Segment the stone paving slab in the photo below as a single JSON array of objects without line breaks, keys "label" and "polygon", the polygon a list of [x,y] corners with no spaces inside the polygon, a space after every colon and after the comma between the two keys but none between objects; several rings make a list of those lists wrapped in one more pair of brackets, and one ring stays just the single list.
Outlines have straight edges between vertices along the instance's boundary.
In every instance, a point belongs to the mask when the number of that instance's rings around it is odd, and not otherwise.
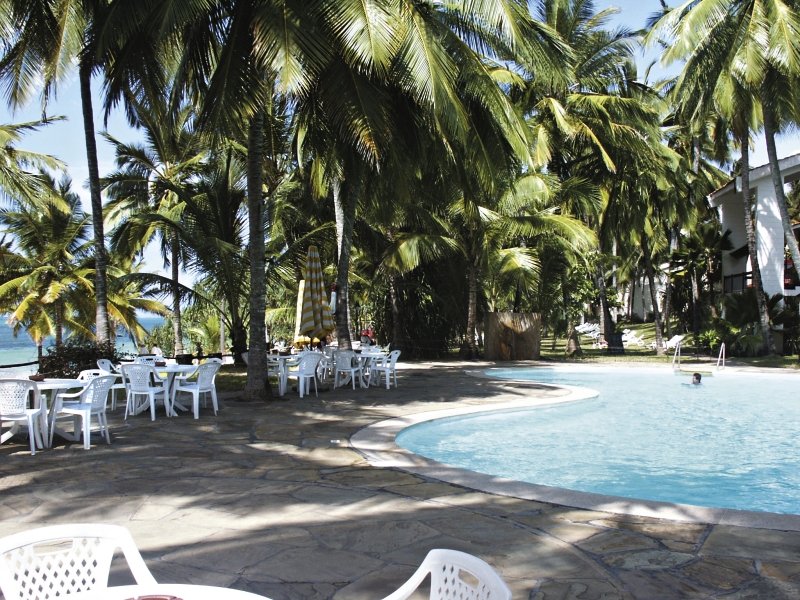
[{"label": "stone paving slab", "polygon": [[[231,395],[222,399],[218,418],[205,409],[197,422],[185,414],[169,420],[160,414],[154,423],[142,414],[123,421],[119,410],[110,417],[113,445],[107,446],[95,435],[90,452],[78,444],[58,441],[55,448],[30,456],[23,436],[0,446],[0,536],[46,524],[84,521],[117,523],[129,528],[156,578],[162,582],[189,582],[245,589],[278,600],[376,600],[392,592],[410,575],[431,547],[456,548],[483,557],[503,575],[517,600],[619,600],[691,598],[800,599],[800,533],[609,514],[482,492],[393,468],[375,468],[347,444],[351,434],[378,420],[449,407],[500,404],[524,395],[555,394],[552,390],[531,385],[521,389],[484,379],[465,377],[464,372],[481,364],[423,363],[403,366],[398,389],[320,391],[320,395],[248,404]],[[114,571],[113,582],[124,583],[127,575]]]}]

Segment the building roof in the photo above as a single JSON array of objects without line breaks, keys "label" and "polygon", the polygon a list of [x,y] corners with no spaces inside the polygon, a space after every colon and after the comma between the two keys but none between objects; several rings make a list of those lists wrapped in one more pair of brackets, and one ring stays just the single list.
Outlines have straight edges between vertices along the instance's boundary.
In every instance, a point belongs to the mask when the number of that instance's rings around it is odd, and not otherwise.
[{"label": "building roof", "polygon": [[[711,207],[715,208],[719,206],[731,195],[737,195],[741,193],[741,176],[737,176],[721,187],[708,194],[707,198]],[[796,178],[800,176],[800,152],[781,159],[779,159],[779,168],[782,175],[786,178]],[[752,185],[757,181],[769,177],[771,173],[771,166],[767,163],[750,169],[750,180]]]}]

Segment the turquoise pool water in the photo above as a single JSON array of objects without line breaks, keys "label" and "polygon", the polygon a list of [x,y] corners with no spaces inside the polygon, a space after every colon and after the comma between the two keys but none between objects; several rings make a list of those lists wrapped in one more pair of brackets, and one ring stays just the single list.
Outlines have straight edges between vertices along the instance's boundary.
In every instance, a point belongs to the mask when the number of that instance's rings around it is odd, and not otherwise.
[{"label": "turquoise pool water", "polygon": [[587,369],[576,371],[540,368],[487,370],[490,377],[577,385],[598,390],[598,398],[571,403],[520,410],[481,413],[426,422],[401,431],[396,443],[418,454],[457,467],[526,482],[609,495],[720,508],[800,514],[800,378],[796,375],[774,375],[726,373],[704,377],[701,386],[690,385],[690,374],[674,375],[671,371],[643,369]]}]

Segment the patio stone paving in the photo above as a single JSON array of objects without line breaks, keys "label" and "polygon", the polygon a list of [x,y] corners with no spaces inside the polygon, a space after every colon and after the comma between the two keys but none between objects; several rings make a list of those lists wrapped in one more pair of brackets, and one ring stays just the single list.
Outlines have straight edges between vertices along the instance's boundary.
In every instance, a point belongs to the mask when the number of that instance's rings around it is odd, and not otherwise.
[{"label": "patio stone paving", "polygon": [[[161,410],[155,423],[143,414],[124,421],[119,410],[111,415],[112,446],[108,446],[95,434],[90,452],[79,444],[56,441],[56,447],[30,456],[24,436],[0,446],[0,536],[46,524],[103,521],[129,527],[157,581],[168,583],[189,582],[245,589],[277,600],[378,600],[397,588],[413,571],[429,549],[439,547],[459,549],[480,556],[494,566],[511,587],[516,600],[614,600],[691,598],[800,599],[800,532],[678,522],[596,512],[480,492],[391,468],[374,468],[347,443],[352,434],[370,423],[404,414],[466,404],[494,404],[525,394],[547,394],[533,385],[517,391],[490,380],[463,376],[480,363],[417,363],[403,365],[397,389],[336,390],[301,399],[291,392],[286,399],[250,404],[230,394],[222,398],[218,418],[205,409],[197,422],[185,414],[168,420]],[[114,572],[114,582],[123,583],[126,575]]]}]

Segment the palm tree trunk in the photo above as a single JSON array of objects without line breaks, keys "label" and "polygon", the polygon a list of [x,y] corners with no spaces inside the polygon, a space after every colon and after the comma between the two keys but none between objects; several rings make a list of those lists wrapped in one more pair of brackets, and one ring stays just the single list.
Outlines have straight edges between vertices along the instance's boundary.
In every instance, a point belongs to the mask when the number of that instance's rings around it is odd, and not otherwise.
[{"label": "palm tree trunk", "polygon": [[609,337],[614,331],[614,326],[607,297],[607,288],[602,266],[598,264],[597,269],[596,278],[598,287],[600,306],[600,325],[604,340],[609,343]]},{"label": "palm tree trunk", "polygon": [[54,302],[54,320],[55,342],[56,348],[60,348],[63,343],[64,315],[64,305],[63,301],[59,299]]},{"label": "palm tree trunk", "polygon": [[358,173],[352,172],[351,179],[333,187],[333,198],[336,224],[338,257],[337,269],[336,330],[339,348],[349,350],[352,346],[349,322],[349,278],[350,256],[353,236],[353,232],[358,196],[360,189],[360,177]]},{"label": "palm tree trunk", "polygon": [[179,286],[179,266],[180,250],[179,245],[180,241],[177,232],[172,234],[173,239],[171,246],[171,275],[173,291],[173,323],[174,345],[174,356],[184,353],[182,324],[181,309],[180,303],[181,297]]},{"label": "palm tree trunk", "polygon": [[404,333],[403,320],[398,291],[398,282],[399,276],[390,274],[388,283],[389,297],[392,319],[392,337],[390,341],[391,349],[400,349],[407,352],[407,346]]},{"label": "palm tree trunk", "polygon": [[82,58],[79,67],[79,74],[82,111],[89,177],[89,186],[94,236],[95,260],[95,287],[96,319],[95,338],[98,345],[105,344],[110,340],[108,311],[107,304],[107,270],[108,258],[104,238],[103,212],[93,113],[91,90],[91,63],[89,58]]},{"label": "palm tree trunk", "polygon": [[764,131],[772,181],[777,203],[779,207],[785,240],[788,246],[792,260],[796,268],[800,269],[800,249],[793,231],[783,186],[783,179],[780,170],[775,140],[777,127],[775,120],[774,110],[766,98],[763,103]]},{"label": "palm tree trunk", "polygon": [[478,358],[478,349],[475,337],[475,333],[477,322],[477,304],[478,276],[477,267],[471,264],[468,268],[467,274],[468,284],[468,308],[466,330],[465,347],[468,358],[473,359]]},{"label": "palm tree trunk", "polygon": [[758,309],[762,336],[762,350],[770,354],[775,354],[774,342],[771,333],[768,310],[764,294],[756,243],[755,229],[751,212],[752,208],[752,196],[750,190],[749,139],[744,139],[741,145],[741,172],[745,226],[748,250],[750,256],[752,273],[752,280],[758,305]]},{"label": "palm tree trunk", "polygon": [[225,317],[224,310],[225,302],[223,298],[219,314],[219,352],[225,355]]},{"label": "palm tree trunk", "polygon": [[[671,337],[672,286],[672,279],[671,275],[672,269],[672,258],[678,246],[678,240],[681,233],[675,228],[668,228],[669,242],[669,247],[670,251],[668,267],[665,279],[665,293],[663,321],[667,337]],[[690,202],[692,201],[690,197]]]},{"label": "palm tree trunk", "polygon": [[700,286],[698,273],[693,268],[691,275],[692,300],[693,332],[696,344],[699,337],[700,331]]},{"label": "palm tree trunk", "polygon": [[648,282],[654,318],[654,323],[656,342],[656,349],[657,355],[664,355],[665,351],[663,341],[662,318],[658,303],[655,280],[655,271],[650,254],[649,245],[646,237],[642,237],[641,243],[645,273]]},{"label": "palm tree trunk", "polygon": [[247,380],[244,391],[245,399],[253,401],[266,399],[269,393],[266,376],[267,370],[267,354],[265,324],[266,298],[265,263],[265,235],[264,202],[262,190],[262,162],[264,135],[263,129],[264,121],[263,111],[259,111],[250,119],[248,139],[247,180],[248,221],[249,227],[250,288],[250,314]]}]

